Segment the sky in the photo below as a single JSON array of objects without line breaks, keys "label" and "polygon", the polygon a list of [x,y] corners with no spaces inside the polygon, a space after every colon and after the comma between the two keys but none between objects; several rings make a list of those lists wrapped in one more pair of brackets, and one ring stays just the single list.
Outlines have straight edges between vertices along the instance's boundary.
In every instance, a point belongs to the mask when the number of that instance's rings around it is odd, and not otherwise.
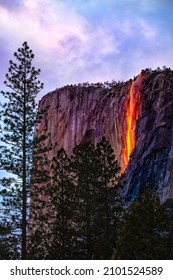
[{"label": "sky", "polygon": [[0,56],[1,60],[0,83],[0,89],[5,89],[3,84],[8,68],[10,59],[14,60],[13,54],[26,40],[35,55],[33,65],[41,70],[40,80],[44,83],[44,89],[39,93],[38,100],[47,93],[68,84],[76,84],[86,82],[100,82],[116,80],[125,81],[137,75],[142,69],[149,68],[154,68],[165,66],[173,68],[173,0],[12,0],[0,0]]}]

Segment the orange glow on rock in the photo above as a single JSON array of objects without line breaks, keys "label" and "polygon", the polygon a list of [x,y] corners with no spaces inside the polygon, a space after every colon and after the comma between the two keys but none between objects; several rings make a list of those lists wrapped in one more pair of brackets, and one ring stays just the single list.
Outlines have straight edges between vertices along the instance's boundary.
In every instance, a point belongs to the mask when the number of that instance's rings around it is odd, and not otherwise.
[{"label": "orange glow on rock", "polygon": [[134,107],[133,90],[134,81],[133,80],[130,88],[129,100],[129,104],[127,108],[127,136],[126,140],[127,144],[127,160],[129,160],[130,154],[134,146],[134,136],[132,132],[133,132],[133,119]]},{"label": "orange glow on rock", "polygon": [[139,74],[135,81],[133,79],[131,86],[130,85],[129,97],[127,105],[126,122],[127,124],[125,149],[124,155],[125,159],[125,166],[127,167],[128,162],[130,158],[130,155],[135,146],[136,139],[135,134],[136,126],[136,122],[138,118],[141,100],[140,99],[140,90],[142,82],[142,76],[143,75]]}]

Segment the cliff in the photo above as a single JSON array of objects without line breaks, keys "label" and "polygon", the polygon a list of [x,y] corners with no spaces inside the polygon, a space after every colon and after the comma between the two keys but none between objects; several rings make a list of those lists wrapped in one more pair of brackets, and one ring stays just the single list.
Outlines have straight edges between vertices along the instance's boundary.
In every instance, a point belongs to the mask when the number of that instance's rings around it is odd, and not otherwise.
[{"label": "cliff", "polygon": [[42,98],[39,105],[39,110],[44,110],[46,111],[38,127],[36,135],[46,134],[50,134],[46,141],[46,145],[53,144],[54,148],[49,153],[50,160],[59,148],[63,147],[70,156],[74,147],[82,141],[86,140],[90,140],[94,143],[99,142],[104,135],[109,142],[114,150],[117,159],[121,167],[122,172],[125,172],[125,186],[122,193],[127,200],[133,200],[142,189],[146,187],[153,188],[160,196],[163,201],[173,197],[173,94],[173,72],[167,69],[163,71],[144,71],[133,80],[123,83],[101,84],[69,86],[51,92]]},{"label": "cliff", "polygon": [[126,174],[125,187],[123,193],[128,200],[134,199],[139,192],[148,187],[157,193],[160,197],[162,201],[173,198],[173,72],[168,70],[160,72],[154,72],[146,76],[141,89],[141,108],[136,127],[136,143],[126,170]]}]

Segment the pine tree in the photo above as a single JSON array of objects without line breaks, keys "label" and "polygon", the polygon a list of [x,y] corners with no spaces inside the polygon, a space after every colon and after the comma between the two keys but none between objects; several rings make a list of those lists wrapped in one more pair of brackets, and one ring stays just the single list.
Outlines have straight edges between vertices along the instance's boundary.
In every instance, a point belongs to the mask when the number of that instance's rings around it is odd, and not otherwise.
[{"label": "pine tree", "polygon": [[[41,165],[44,170],[42,175],[39,171],[36,173],[34,167],[34,174],[32,182],[31,203],[31,215],[29,227],[30,236],[29,239],[29,252],[28,259],[69,259],[74,258],[75,228],[74,214],[75,192],[75,187],[74,187],[69,166],[70,161],[64,149],[60,149],[51,161],[45,162],[46,155],[44,156],[41,150],[40,159],[43,158],[44,164],[37,160],[37,165]],[[48,166],[48,174],[46,174],[45,166]],[[37,177],[37,174],[40,175],[40,182]]]},{"label": "pine tree", "polygon": [[40,73],[40,69],[36,70],[32,65],[32,61],[34,58],[34,54],[25,41],[21,47],[14,53],[15,61],[10,60],[10,66],[6,75],[5,85],[10,89],[10,91],[2,92],[3,97],[7,99],[7,102],[3,104],[1,112],[2,122],[3,122],[2,129],[3,135],[0,140],[5,144],[0,147],[1,154],[0,163],[1,169],[6,171],[12,175],[11,178],[3,178],[1,182],[3,189],[1,193],[4,199],[3,204],[5,211],[5,215],[8,215],[12,225],[14,233],[17,229],[22,232],[22,251],[21,255],[22,259],[26,259],[26,227],[28,210],[27,205],[29,194],[29,190],[31,175],[32,154],[33,138],[34,125],[35,125],[37,108],[35,98],[39,91],[43,88],[43,84],[38,80],[38,76]]},{"label": "pine tree", "polygon": [[137,201],[131,203],[129,208],[124,213],[123,218],[119,226],[118,231],[118,237],[116,241],[116,252],[114,258],[117,259],[131,259],[136,260],[145,259],[143,260],[152,259],[167,259],[169,250],[168,246],[169,228],[169,221],[167,213],[165,209],[164,205],[161,205],[159,198],[154,194],[147,191],[139,197]]},{"label": "pine tree", "polygon": [[17,259],[19,258],[18,245],[18,238],[15,236],[8,236],[10,232],[10,229],[8,225],[4,226],[4,225],[3,221],[1,225],[0,223],[0,260],[10,260]]},{"label": "pine tree", "polygon": [[110,259],[113,252],[114,247],[114,243],[117,229],[117,225],[121,215],[122,208],[120,196],[119,191],[121,186],[120,181],[120,168],[114,154],[113,150],[110,145],[108,141],[103,137],[101,142],[97,145],[97,149],[98,165],[99,166],[98,173],[98,187],[96,199],[97,199],[97,208],[95,220],[95,233],[97,237],[97,241],[95,243],[95,253],[94,257],[97,259]]},{"label": "pine tree", "polygon": [[[50,161],[48,157],[49,153],[52,148],[52,145],[47,145],[47,139],[50,135],[42,135],[37,138],[35,134],[33,144],[33,156],[31,172],[30,195],[29,216],[27,228],[28,235],[27,242],[27,259],[47,259],[48,253],[48,245],[51,238],[46,233],[49,228],[48,219],[47,221],[48,201],[49,197],[48,190],[50,190],[51,183],[50,170]],[[37,131],[39,123],[37,121],[35,128]],[[39,112],[39,117],[42,116],[43,112]]]},{"label": "pine tree", "polygon": [[75,241],[75,219],[74,221],[75,202],[76,198],[75,193],[75,187],[71,176],[70,167],[70,161],[64,149],[63,148],[58,151],[56,156],[52,159],[51,172],[52,173],[51,180],[51,187],[49,191],[49,199],[50,205],[48,214],[48,219],[53,221],[51,236],[52,242],[49,251],[49,259],[70,259],[74,258],[73,254]]},{"label": "pine tree", "polygon": [[[69,159],[64,149],[60,149],[51,161],[45,164],[45,160],[46,156],[42,150],[38,150],[34,154],[40,154],[40,159],[36,156],[36,166],[44,168],[43,173],[36,173],[41,175],[40,180],[34,175],[32,180],[31,197],[31,214],[29,254],[29,259],[91,259],[108,259],[111,257],[116,235],[117,224],[121,211],[121,205],[118,192],[119,188],[119,167],[112,149],[104,138],[96,147],[90,142],[83,142],[73,149],[73,153]],[[48,166],[49,177],[46,173],[45,166]],[[33,166],[35,172],[37,168]]]},{"label": "pine tree", "polygon": [[119,173],[120,169],[114,155],[111,147],[104,137],[101,142],[95,147],[91,142],[83,142],[74,148],[72,158],[72,169],[76,182],[78,202],[78,210],[76,207],[76,216],[78,232],[78,250],[80,258],[89,259],[108,259],[111,257],[114,244],[117,223],[121,212],[121,207],[120,198],[118,192],[120,186],[119,181]]},{"label": "pine tree", "polygon": [[77,236],[76,252],[77,258],[82,259],[92,259],[93,253],[93,246],[95,242],[94,223],[94,219],[96,208],[96,201],[98,178],[98,171],[97,173],[98,164],[95,146],[90,142],[83,142],[75,147],[71,159],[71,168],[74,175],[74,180],[77,190],[76,197],[77,195],[77,202],[75,211],[76,217],[76,229],[78,237]]}]

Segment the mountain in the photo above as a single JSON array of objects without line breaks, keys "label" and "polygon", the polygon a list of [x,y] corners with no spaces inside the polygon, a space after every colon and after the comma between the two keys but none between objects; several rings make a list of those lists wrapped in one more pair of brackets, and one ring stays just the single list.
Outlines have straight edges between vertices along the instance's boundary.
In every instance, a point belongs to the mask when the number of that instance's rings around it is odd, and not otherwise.
[{"label": "mountain", "polygon": [[158,69],[154,71],[150,69],[143,70],[139,75],[132,80],[125,82],[120,82],[89,84],[69,85],[49,93],[43,97],[39,104],[39,110],[45,112],[41,121],[35,134],[36,136],[50,134],[46,141],[47,146],[51,144],[55,147],[49,153],[49,160],[62,146],[70,156],[74,147],[82,141],[90,140],[95,144],[100,141],[103,136],[109,141],[114,151],[124,177],[125,184],[122,194],[127,201],[133,201],[142,190],[147,187],[158,193],[162,201],[169,199],[173,199],[173,72],[168,67],[163,70]]}]

